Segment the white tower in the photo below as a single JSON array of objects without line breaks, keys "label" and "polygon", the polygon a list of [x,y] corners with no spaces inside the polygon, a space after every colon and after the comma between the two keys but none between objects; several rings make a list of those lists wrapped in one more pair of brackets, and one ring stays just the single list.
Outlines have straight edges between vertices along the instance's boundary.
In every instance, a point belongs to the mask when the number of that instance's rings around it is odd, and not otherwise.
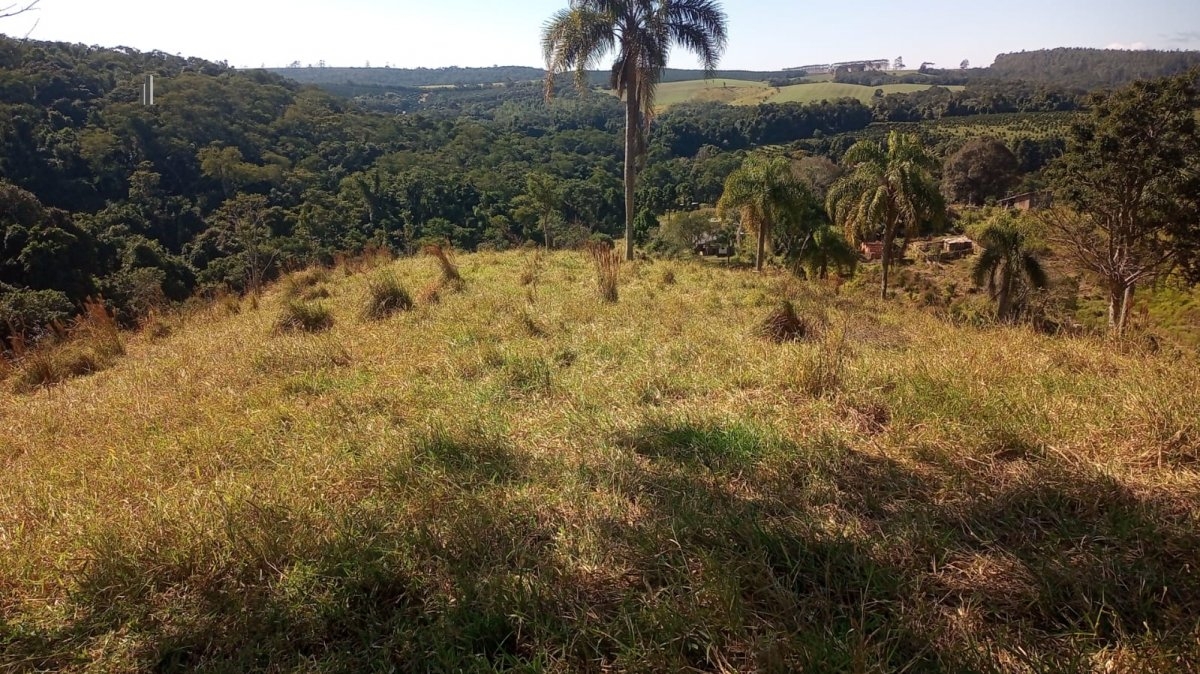
[{"label": "white tower", "polygon": [[154,105],[154,75],[146,75],[143,85],[143,97],[142,99],[143,105]]}]

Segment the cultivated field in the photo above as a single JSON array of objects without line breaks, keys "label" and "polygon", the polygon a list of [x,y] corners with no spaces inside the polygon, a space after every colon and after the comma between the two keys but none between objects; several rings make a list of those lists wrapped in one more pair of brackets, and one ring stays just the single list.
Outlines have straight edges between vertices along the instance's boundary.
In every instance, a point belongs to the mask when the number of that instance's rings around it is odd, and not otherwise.
[{"label": "cultivated field", "polygon": [[[347,275],[340,270],[294,276],[256,300],[223,300],[125,340],[125,354],[108,370],[30,394],[10,393],[14,372],[0,388],[0,670],[417,671],[821,671],[1187,672],[1200,664],[1200,368],[1191,355],[1142,353],[1091,339],[1041,336],[1025,328],[962,328],[898,299],[881,304],[866,279],[839,289],[690,262],[623,264],[617,304],[598,300],[592,261],[581,254],[516,252],[461,257],[462,284],[429,285],[440,273],[430,258],[405,260]],[[777,343],[758,335],[759,322],[787,298],[807,326],[798,342]],[[390,274],[414,294],[416,306],[377,321],[362,312]]]},{"label": "cultivated field", "polygon": [[[907,93],[928,89],[929,85],[909,84],[893,84],[876,87],[820,81],[783,87],[770,87],[764,82],[716,79],[664,83],[659,86],[656,102],[660,110],[684,102],[721,102],[734,105],[756,105],[762,103],[785,103],[790,102],[811,103],[842,98],[855,98],[869,105],[877,90],[883,90],[884,94]],[[963,87],[945,87],[951,90],[959,90]]]}]

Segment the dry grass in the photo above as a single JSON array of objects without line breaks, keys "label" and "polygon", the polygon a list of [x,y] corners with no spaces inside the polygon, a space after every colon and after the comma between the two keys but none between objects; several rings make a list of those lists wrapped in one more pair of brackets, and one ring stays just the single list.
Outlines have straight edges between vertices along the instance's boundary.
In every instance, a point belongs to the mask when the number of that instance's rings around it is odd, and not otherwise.
[{"label": "dry grass", "polygon": [[399,312],[412,309],[414,305],[413,299],[393,273],[386,273],[371,281],[368,285],[368,299],[362,310],[362,317],[367,320],[383,320]]},{"label": "dry grass", "polygon": [[595,267],[598,293],[602,300],[609,303],[614,303],[618,301],[618,285],[620,276],[621,258],[620,252],[611,247],[598,244],[593,244],[587,247]]},{"label": "dry grass", "polygon": [[285,277],[280,284],[283,295],[291,299],[312,299],[312,293],[322,289],[317,287],[330,281],[331,275],[327,269],[320,267],[315,267],[294,273]]},{"label": "dry grass", "polygon": [[776,308],[761,321],[757,327],[756,333],[763,338],[776,343],[799,341],[805,338],[809,332],[809,326],[796,313],[793,303],[787,300],[782,300]]},{"label": "dry grass", "polygon": [[[837,296],[819,287],[696,263],[675,263],[681,283],[666,287],[651,273],[622,278],[620,307],[597,299],[586,253],[549,254],[536,306],[520,302],[525,252],[462,256],[469,287],[394,322],[355,321],[370,292],[368,275],[331,280],[333,326],[324,333],[269,335],[288,298],[269,290],[260,310],[229,315],[218,306],[185,318],[165,340],[128,336],[127,353],[105,372],[23,396],[0,391],[0,670],[33,671],[654,671],[1189,672],[1200,662],[1200,499],[1198,363],[1173,355],[1119,351],[1087,338],[1050,338],[1025,329],[958,326],[847,286]],[[816,339],[778,344],[746,335],[768,307],[786,298],[825,326]],[[386,268],[406,288],[429,281],[427,262],[403,259]]]},{"label": "dry grass", "polygon": [[429,245],[422,249],[423,253],[435,259],[441,273],[440,281],[443,287],[459,287],[463,283],[463,279],[454,260],[454,251],[450,246],[434,245]]},{"label": "dry grass", "polygon": [[289,301],[282,309],[275,323],[274,330],[276,334],[295,332],[320,332],[328,330],[333,327],[334,321],[333,315],[327,306],[317,303],[311,303],[300,301]]},{"label": "dry grass", "polygon": [[28,393],[40,388],[48,387],[73,378],[97,373],[113,365],[126,351],[115,317],[100,299],[89,299],[85,301],[82,313],[69,328],[58,328],[56,337],[28,350],[20,340],[14,343],[14,351],[19,354],[13,379],[13,390],[19,393]]}]

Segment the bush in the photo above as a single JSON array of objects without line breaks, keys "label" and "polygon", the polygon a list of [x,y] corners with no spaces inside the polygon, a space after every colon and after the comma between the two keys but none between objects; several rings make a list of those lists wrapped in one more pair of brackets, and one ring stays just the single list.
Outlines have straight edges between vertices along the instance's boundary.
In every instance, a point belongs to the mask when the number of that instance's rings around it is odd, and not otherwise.
[{"label": "bush", "polygon": [[0,284],[0,350],[16,335],[36,335],[56,323],[65,323],[76,311],[65,293],[53,290],[29,290]]},{"label": "bush", "polygon": [[382,320],[398,312],[410,310],[414,305],[413,299],[408,292],[394,275],[389,273],[371,281],[368,286],[368,299],[362,313],[363,318],[367,320]]},{"label": "bush", "polygon": [[328,308],[320,304],[310,304],[292,301],[288,303],[276,321],[274,330],[277,334],[295,332],[320,332],[330,329],[334,323],[333,315]]}]

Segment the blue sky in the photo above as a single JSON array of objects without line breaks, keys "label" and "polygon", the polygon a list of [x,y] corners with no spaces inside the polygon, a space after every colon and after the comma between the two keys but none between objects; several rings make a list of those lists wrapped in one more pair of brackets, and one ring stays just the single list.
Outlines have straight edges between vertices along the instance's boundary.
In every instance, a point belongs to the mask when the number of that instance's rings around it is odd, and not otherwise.
[{"label": "blue sky", "polygon": [[[365,0],[316,1],[208,0],[202,2],[174,0],[41,0],[40,11],[0,22],[0,31],[19,36],[32,28],[31,38],[150,49],[229,62],[237,67],[277,66],[295,62],[341,66],[439,67],[444,66],[541,65],[538,38],[541,23],[568,0],[436,0],[432,2]],[[988,65],[998,53],[1063,46],[1186,49],[1200,49],[1200,0],[1143,0],[1136,2],[1105,0],[1013,0],[985,3],[939,0],[911,3],[860,0],[856,3],[808,2],[801,0],[726,0],[731,41],[722,66],[733,69],[774,69],[816,62],[903,56],[910,67],[928,61],[951,67],[968,58],[973,65]],[[693,68],[694,60],[680,53],[670,65]]]}]

